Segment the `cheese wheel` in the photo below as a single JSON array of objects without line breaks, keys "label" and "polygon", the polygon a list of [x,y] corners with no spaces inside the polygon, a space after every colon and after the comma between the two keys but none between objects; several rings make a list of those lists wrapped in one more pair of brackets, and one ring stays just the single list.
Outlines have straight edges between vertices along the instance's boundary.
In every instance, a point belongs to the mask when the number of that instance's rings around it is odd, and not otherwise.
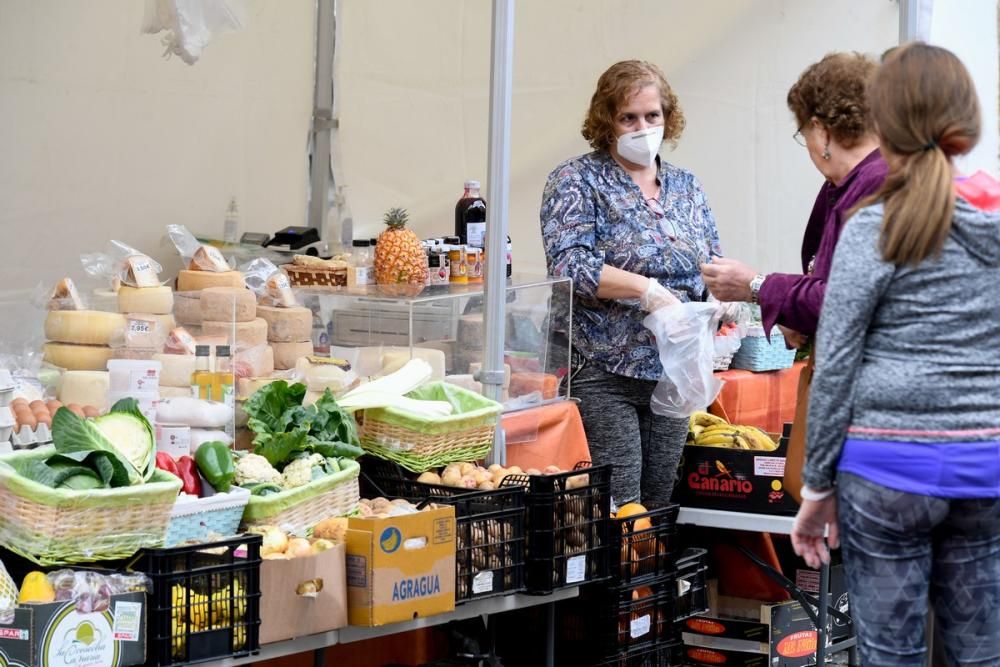
[{"label": "cheese wheel", "polygon": [[240,349],[252,348],[261,345],[267,345],[267,322],[263,319],[257,318],[247,322],[222,322],[206,320],[202,322],[202,333],[206,336],[225,336],[227,340],[231,340],[233,332],[235,329],[236,347]]},{"label": "cheese wheel", "polygon": [[184,269],[179,272],[177,282],[177,292],[198,291],[213,287],[230,287],[245,288],[244,274],[238,271],[215,272],[207,271],[195,271]]},{"label": "cheese wheel", "polygon": [[105,371],[71,371],[64,372],[61,378],[57,393],[59,401],[66,405],[73,404],[94,406],[103,413],[108,409],[109,373]]},{"label": "cheese wheel", "polygon": [[280,377],[250,377],[242,378],[237,378],[237,387],[236,396],[237,400],[246,400],[260,389],[268,385],[281,379]]},{"label": "cheese wheel", "polygon": [[200,326],[202,322],[201,308],[200,303],[201,292],[179,292],[175,294],[174,303],[174,312],[177,322],[183,325],[195,325]]},{"label": "cheese wheel", "polygon": [[155,352],[161,352],[169,334],[177,326],[173,314],[129,313],[124,315],[126,322],[122,336],[114,336],[112,340],[112,346],[120,347],[122,342],[127,349],[151,350]]},{"label": "cheese wheel", "polygon": [[46,317],[44,328],[46,338],[55,342],[105,346],[110,344],[113,335],[122,333],[125,326],[125,317],[119,313],[88,310],[79,311],[49,311]]},{"label": "cheese wheel", "polygon": [[274,365],[276,370],[284,370],[295,368],[297,361],[301,358],[313,354],[313,347],[311,341],[304,342],[290,342],[286,343],[278,342],[271,343],[274,353]]},{"label": "cheese wheel", "polygon": [[172,313],[174,303],[173,292],[169,286],[145,287],[139,288],[122,285],[117,295],[118,311],[124,313],[147,313],[163,315]]},{"label": "cheese wheel", "polygon": [[215,287],[202,290],[200,302],[202,321],[227,322],[245,322],[252,321],[256,316],[257,303],[253,292],[245,288],[223,287]]},{"label": "cheese wheel", "polygon": [[106,369],[107,361],[112,358],[113,351],[109,346],[70,344],[55,342],[46,342],[43,347],[43,360],[55,366],[68,370],[100,371]]},{"label": "cheese wheel", "polygon": [[[163,386],[162,383],[158,390],[160,398],[168,398],[189,397],[193,395],[192,390],[190,386],[185,387]],[[182,355],[174,355],[178,357]]]},{"label": "cheese wheel", "polygon": [[313,319],[313,313],[309,308],[301,307],[294,307],[288,308],[258,305],[256,310],[257,316],[267,321],[268,325],[268,340],[272,342],[302,342],[311,340]]},{"label": "cheese wheel", "polygon": [[187,389],[189,396],[191,392],[191,379],[196,367],[196,359],[194,355],[167,354],[154,354],[153,359],[161,363],[161,368],[159,380],[161,387],[182,387]]}]

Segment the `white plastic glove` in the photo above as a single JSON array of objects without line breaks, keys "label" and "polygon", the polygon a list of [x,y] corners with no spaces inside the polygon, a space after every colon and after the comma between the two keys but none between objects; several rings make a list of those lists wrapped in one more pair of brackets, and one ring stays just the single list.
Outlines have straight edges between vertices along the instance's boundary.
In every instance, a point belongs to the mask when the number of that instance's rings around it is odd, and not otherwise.
[{"label": "white plastic glove", "polygon": [[680,300],[666,288],[661,285],[655,278],[647,278],[647,285],[645,290],[639,301],[640,307],[646,312],[651,313],[665,307],[675,306],[679,304]]},{"label": "white plastic glove", "polygon": [[[734,323],[739,326],[746,327],[752,318],[751,308],[749,303],[743,302],[720,302],[716,301],[717,307],[717,315],[721,323],[725,324],[730,323]],[[715,298],[710,298],[711,302]]]}]

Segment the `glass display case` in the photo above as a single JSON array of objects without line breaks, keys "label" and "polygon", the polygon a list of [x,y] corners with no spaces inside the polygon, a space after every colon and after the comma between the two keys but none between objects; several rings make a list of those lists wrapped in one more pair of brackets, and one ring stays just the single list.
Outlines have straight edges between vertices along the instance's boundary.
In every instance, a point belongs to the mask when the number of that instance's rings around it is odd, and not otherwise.
[{"label": "glass display case", "polygon": [[[295,288],[297,300],[314,313],[313,344],[317,353],[347,360],[361,377],[384,374],[402,366],[409,358],[421,357],[430,363],[435,377],[480,392],[483,388],[474,378],[482,363],[485,338],[484,295],[482,283],[411,288],[388,286],[369,286],[358,288]],[[505,382],[503,400],[509,409],[568,397],[566,369],[571,341],[571,280],[516,274],[507,283],[505,309]]]}]

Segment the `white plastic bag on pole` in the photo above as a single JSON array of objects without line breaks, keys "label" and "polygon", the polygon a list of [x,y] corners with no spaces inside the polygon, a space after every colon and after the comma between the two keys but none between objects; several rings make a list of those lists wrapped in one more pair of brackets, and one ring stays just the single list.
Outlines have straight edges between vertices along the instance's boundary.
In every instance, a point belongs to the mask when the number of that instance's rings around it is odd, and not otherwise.
[{"label": "white plastic bag on pole", "polygon": [[243,29],[246,23],[246,9],[245,0],[146,0],[142,32],[152,34],[162,31],[169,31],[162,41],[166,49],[163,56],[179,55],[185,63],[192,65],[198,60],[202,51],[216,34]]},{"label": "white plastic bag on pole", "polygon": [[703,410],[715,400],[723,384],[714,374],[715,335],[719,320],[719,303],[691,302],[656,310],[644,319],[644,325],[655,335],[663,374],[652,395],[650,406],[655,414],[677,418],[686,417],[696,411]]}]

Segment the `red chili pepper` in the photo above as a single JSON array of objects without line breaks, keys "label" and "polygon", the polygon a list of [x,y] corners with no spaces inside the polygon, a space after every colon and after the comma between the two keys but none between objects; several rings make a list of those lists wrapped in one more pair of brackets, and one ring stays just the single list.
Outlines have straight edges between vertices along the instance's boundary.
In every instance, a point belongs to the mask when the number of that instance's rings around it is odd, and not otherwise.
[{"label": "red chili pepper", "polygon": [[179,472],[179,476],[183,483],[181,492],[201,497],[201,482],[195,460],[189,454],[181,457],[177,460],[177,467]]},{"label": "red chili pepper", "polygon": [[165,452],[156,452],[155,461],[156,468],[170,473],[180,478],[180,474],[177,465],[177,463],[172,456]]}]

